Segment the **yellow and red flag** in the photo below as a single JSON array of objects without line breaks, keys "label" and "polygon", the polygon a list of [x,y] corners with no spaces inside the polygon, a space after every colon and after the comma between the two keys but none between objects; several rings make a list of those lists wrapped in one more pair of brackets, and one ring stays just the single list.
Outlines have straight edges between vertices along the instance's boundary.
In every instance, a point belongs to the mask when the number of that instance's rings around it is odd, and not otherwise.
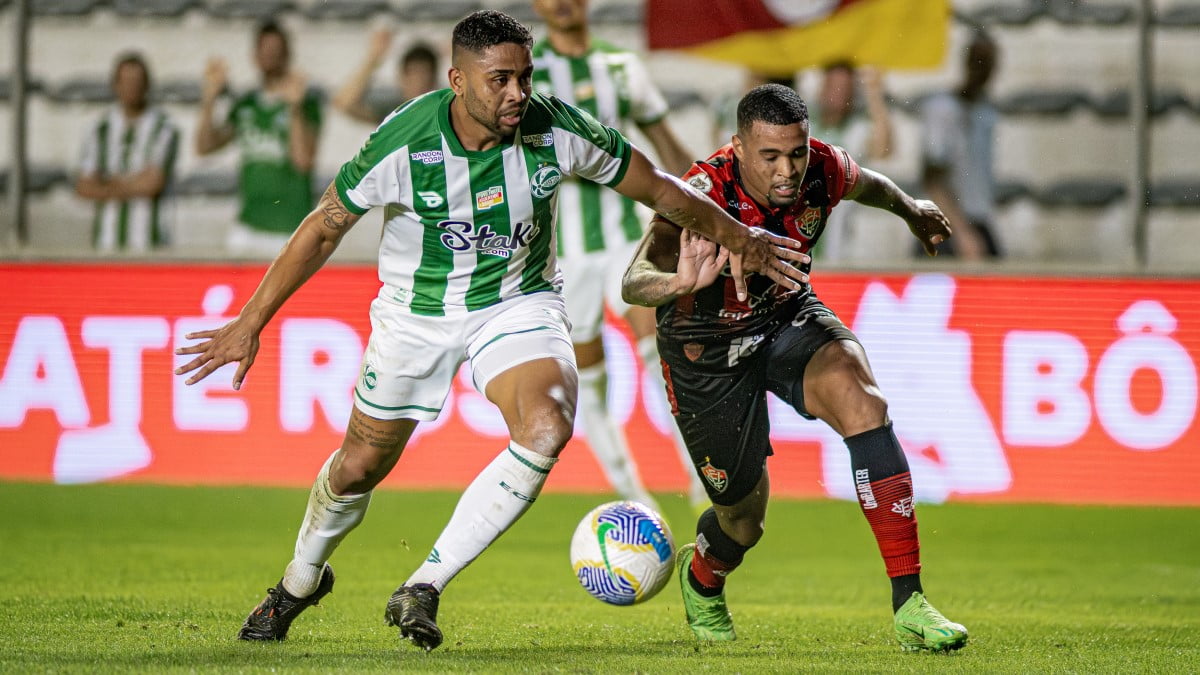
[{"label": "yellow and red flag", "polygon": [[648,45],[652,49],[682,49],[699,56],[740,64],[768,76],[785,76],[806,67],[841,61],[894,69],[917,69],[939,67],[945,55],[951,15],[950,0],[647,0]]}]

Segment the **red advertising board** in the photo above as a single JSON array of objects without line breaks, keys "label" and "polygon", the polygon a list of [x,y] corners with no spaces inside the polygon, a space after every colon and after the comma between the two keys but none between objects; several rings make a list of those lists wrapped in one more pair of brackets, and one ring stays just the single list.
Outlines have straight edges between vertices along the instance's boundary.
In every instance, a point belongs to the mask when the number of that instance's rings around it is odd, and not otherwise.
[{"label": "red advertising board", "polygon": [[[924,501],[951,500],[1200,505],[1200,427],[1197,423],[1197,364],[1200,359],[1200,284],[1191,280],[1095,279],[825,273],[813,281],[821,297],[851,326],[866,346]],[[251,295],[264,266],[31,264],[0,264],[0,479],[70,482],[121,480],[162,483],[306,485],[340,441],[369,328],[367,305],[379,288],[373,268],[333,266],[320,271],[267,327],[257,361],[240,392],[230,389],[231,367],[190,388],[172,374],[185,333],[222,324]],[[457,380],[441,419],[423,425],[385,486],[460,487],[507,443],[500,416],[463,376]],[[682,490],[685,476],[667,431],[671,422],[660,394],[638,368],[627,332],[607,330],[613,412],[624,422],[643,476],[652,491]],[[842,441],[820,422],[806,421],[772,398],[772,491],[780,495],[853,497],[848,457]],[[607,486],[579,433],[549,479],[548,490],[602,492]]]}]

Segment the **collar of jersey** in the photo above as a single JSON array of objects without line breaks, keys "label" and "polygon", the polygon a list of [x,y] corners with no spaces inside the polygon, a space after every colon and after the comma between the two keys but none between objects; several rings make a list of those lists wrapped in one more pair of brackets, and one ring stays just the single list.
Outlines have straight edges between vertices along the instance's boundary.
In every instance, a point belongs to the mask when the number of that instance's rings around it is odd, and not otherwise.
[{"label": "collar of jersey", "polygon": [[[499,144],[486,150],[478,151],[468,150],[463,147],[452,126],[450,115],[450,105],[455,97],[453,90],[449,90],[439,105],[438,114],[438,122],[440,130],[452,155],[469,158],[485,158],[497,155],[512,144],[512,140],[501,140]],[[519,125],[514,137],[521,132]]]}]

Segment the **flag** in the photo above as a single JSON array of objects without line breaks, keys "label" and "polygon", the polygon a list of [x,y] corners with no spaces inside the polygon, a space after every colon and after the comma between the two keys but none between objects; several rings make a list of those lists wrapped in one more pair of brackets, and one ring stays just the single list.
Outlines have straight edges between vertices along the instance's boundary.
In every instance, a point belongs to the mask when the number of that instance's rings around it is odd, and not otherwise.
[{"label": "flag", "polygon": [[712,59],[739,64],[767,76],[787,76],[802,68],[842,61],[891,69],[918,69],[938,67],[944,61],[951,15],[950,0],[648,0],[647,19],[648,42],[650,49],[676,49]]}]

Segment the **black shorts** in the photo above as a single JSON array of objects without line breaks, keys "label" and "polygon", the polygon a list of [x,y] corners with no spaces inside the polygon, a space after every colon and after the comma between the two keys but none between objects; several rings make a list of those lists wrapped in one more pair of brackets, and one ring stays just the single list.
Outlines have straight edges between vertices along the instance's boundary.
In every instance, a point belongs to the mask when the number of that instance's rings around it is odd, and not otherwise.
[{"label": "black shorts", "polygon": [[756,486],[762,475],[766,457],[773,454],[769,438],[770,429],[766,393],[773,392],[807,419],[815,419],[803,406],[803,376],[806,366],[819,348],[834,340],[858,340],[851,331],[820,301],[811,296],[793,317],[768,328],[763,334],[710,343],[680,342],[659,339],[659,348],[673,413],[691,457],[713,503],[729,506],[738,503]]}]

